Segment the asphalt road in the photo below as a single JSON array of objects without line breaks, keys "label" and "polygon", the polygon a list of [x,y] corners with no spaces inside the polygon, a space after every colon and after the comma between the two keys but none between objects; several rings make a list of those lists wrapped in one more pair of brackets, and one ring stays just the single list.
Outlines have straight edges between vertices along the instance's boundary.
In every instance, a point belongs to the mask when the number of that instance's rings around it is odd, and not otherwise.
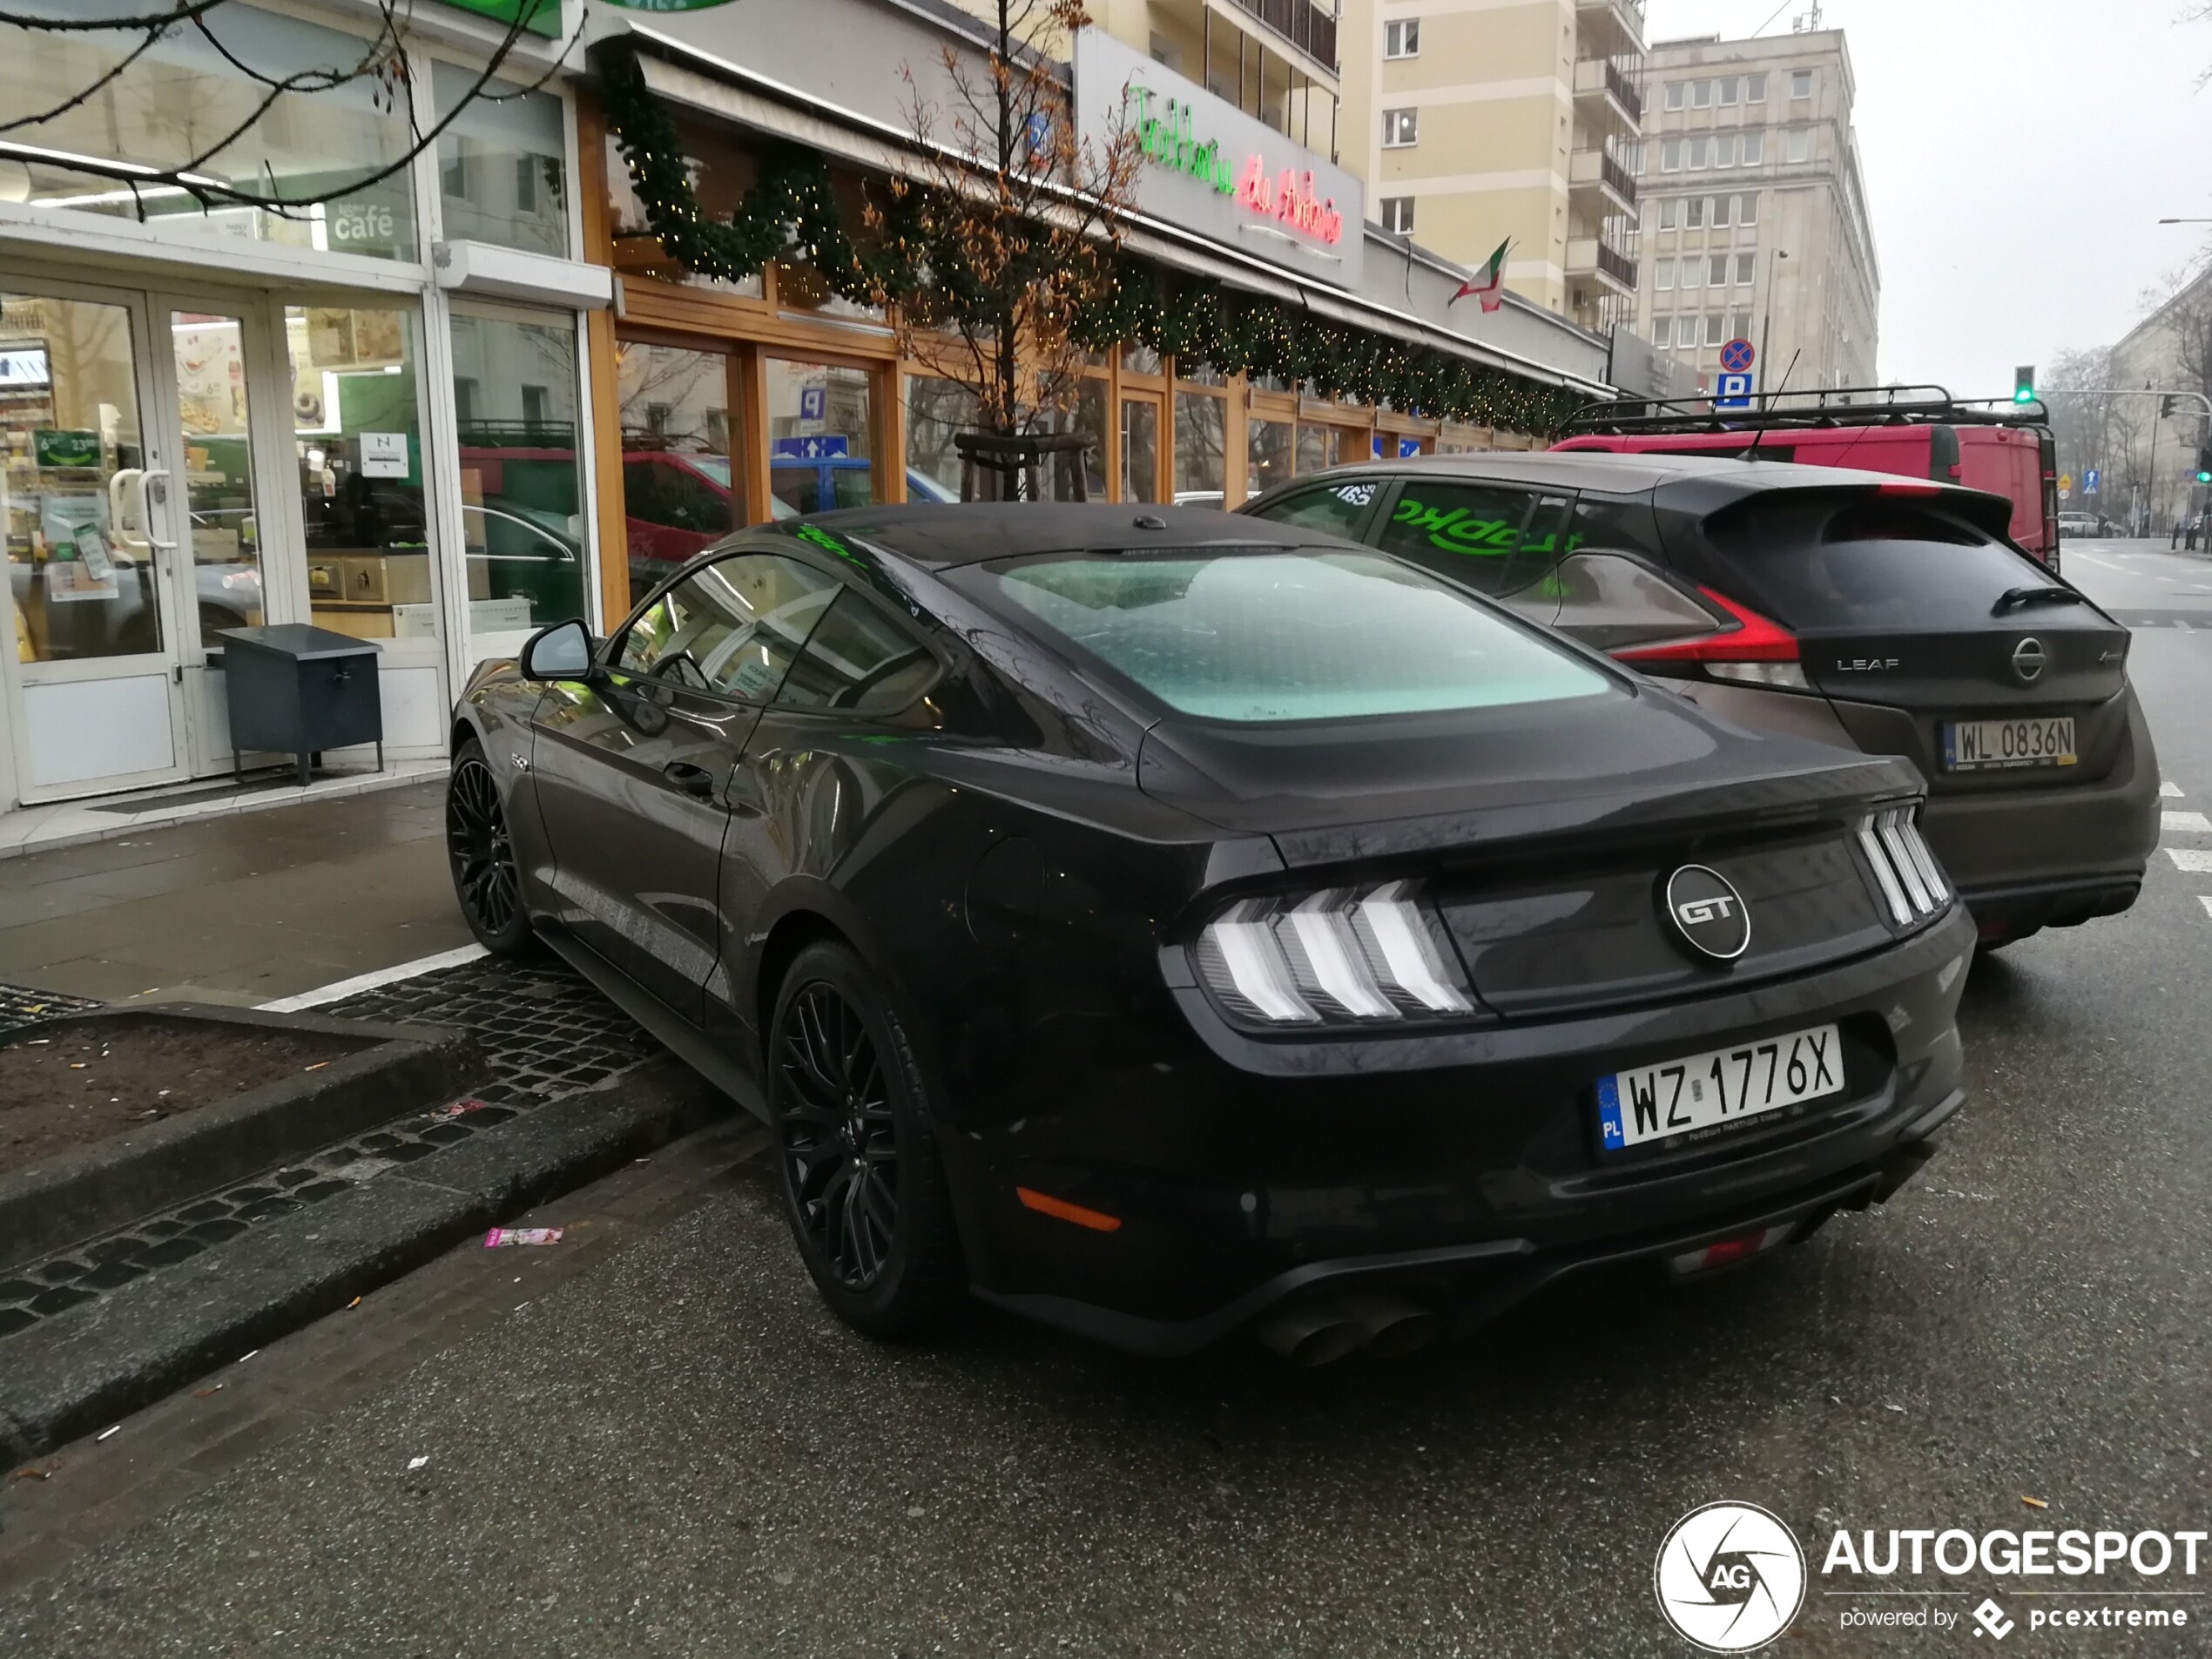
[{"label": "asphalt road", "polygon": [[[539,1220],[590,1224],[548,1251],[464,1251],[136,1420],[0,1493],[0,1646],[38,1655],[334,1653],[354,1655],[1627,1655],[1678,1653],[1651,1600],[1653,1552],[1676,1516],[1723,1497],[1764,1503],[1814,1547],[1814,1595],[1781,1653],[1833,1654],[1990,1648],[1970,1628],[1875,1635],[1838,1627],[1846,1606],[1971,1609],[1993,1587],[1975,1575],[1888,1603],[1824,1595],[1819,1556],[1833,1528],[2202,1528],[2212,1523],[2212,1223],[2203,1173],[2212,1155],[2212,873],[2186,873],[2162,851],[2131,914],[2039,937],[1976,966],[1965,1003],[1973,1101],[1921,1180],[1881,1211],[1844,1218],[1770,1264],[1682,1291],[1629,1278],[1561,1291],[1460,1347],[1391,1364],[1298,1373],[1243,1345],[1183,1366],[1142,1364],[986,1314],[927,1349],[886,1349],[846,1333],[820,1312],[788,1245],[752,1131],[718,1130],[543,1212]],[[2181,813],[2212,804],[2212,563],[2130,543],[2070,544],[2068,572],[2139,628],[2132,658]],[[2003,1651],[2204,1652],[2212,1637],[2029,1630],[2028,1601],[2004,1593],[2017,1628]],[[2212,1622],[2212,1597],[2165,1595],[2132,1603],[2198,1609]],[[2212,851],[2212,835],[2175,826],[2168,846]]]}]

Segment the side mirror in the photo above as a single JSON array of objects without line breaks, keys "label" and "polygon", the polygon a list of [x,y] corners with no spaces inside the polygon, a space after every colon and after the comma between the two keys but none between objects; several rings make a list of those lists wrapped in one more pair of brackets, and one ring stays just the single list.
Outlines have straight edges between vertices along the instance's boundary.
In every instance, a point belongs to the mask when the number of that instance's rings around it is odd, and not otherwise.
[{"label": "side mirror", "polygon": [[532,681],[577,680],[588,677],[592,668],[592,644],[584,623],[578,619],[570,619],[546,627],[529,637],[516,659],[523,677]]}]

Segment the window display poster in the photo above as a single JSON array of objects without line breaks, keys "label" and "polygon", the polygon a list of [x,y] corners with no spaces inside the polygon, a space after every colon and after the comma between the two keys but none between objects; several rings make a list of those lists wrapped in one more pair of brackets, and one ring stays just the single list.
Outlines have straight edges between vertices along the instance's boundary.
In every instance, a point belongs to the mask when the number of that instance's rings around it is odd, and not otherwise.
[{"label": "window display poster", "polygon": [[361,474],[369,477],[407,478],[410,472],[408,436],[405,433],[363,431],[359,435]]}]

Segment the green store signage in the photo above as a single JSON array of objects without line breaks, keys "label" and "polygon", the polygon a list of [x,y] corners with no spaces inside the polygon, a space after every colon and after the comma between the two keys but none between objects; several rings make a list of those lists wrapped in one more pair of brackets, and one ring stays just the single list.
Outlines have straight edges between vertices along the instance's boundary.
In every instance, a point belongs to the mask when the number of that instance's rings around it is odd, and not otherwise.
[{"label": "green store signage", "polygon": [[33,442],[35,464],[41,468],[70,469],[97,468],[102,463],[102,448],[99,434],[94,430],[36,428]]},{"label": "green store signage", "polygon": [[519,18],[525,31],[550,38],[558,38],[563,32],[561,17],[563,0],[445,0],[446,3],[492,20],[504,25],[513,25]]}]

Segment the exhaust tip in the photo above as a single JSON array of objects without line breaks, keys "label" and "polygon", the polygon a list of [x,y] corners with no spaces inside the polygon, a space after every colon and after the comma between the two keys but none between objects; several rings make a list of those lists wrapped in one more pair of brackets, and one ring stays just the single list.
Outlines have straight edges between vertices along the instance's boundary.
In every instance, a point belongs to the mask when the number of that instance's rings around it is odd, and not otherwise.
[{"label": "exhaust tip", "polygon": [[1440,1330],[1440,1320],[1433,1310],[1393,1298],[1361,1297],[1348,1298],[1342,1305],[1345,1314],[1363,1327],[1366,1334],[1366,1350],[1372,1358],[1381,1359],[1400,1358],[1426,1346]]},{"label": "exhaust tip", "polygon": [[1367,1345],[1367,1327],[1333,1307],[1311,1306],[1277,1312],[1261,1320],[1254,1332],[1265,1345],[1293,1364],[1307,1368],[1326,1365],[1343,1359]]}]

